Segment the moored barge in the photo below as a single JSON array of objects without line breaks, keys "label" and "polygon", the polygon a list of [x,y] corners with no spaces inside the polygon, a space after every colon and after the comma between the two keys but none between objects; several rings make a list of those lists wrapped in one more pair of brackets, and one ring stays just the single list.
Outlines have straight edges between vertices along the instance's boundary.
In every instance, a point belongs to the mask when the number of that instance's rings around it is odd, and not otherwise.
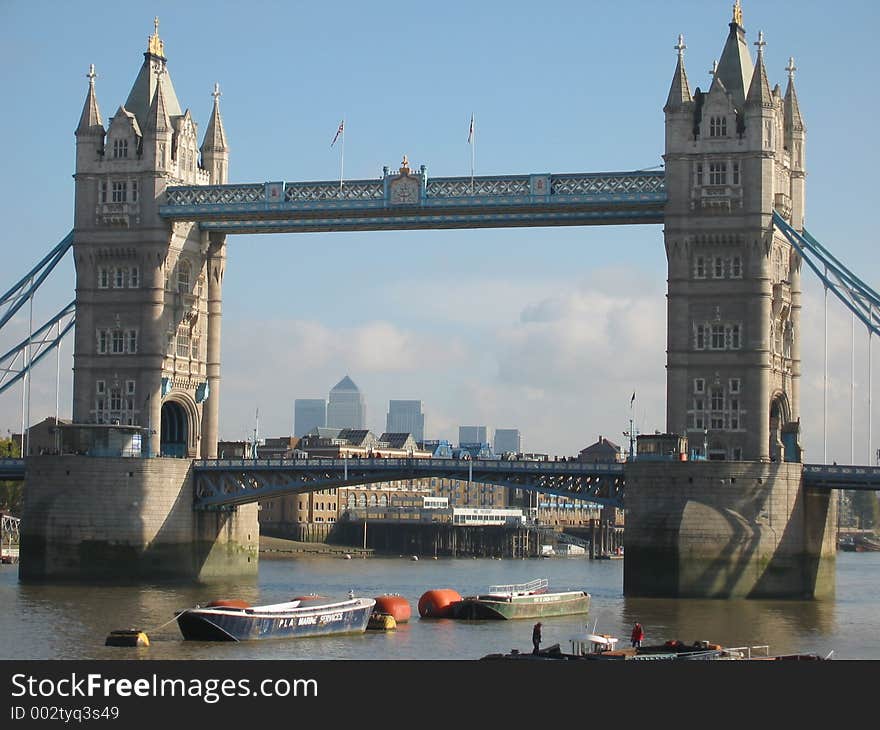
[{"label": "moored barge", "polygon": [[329,599],[315,596],[299,598],[283,603],[251,607],[245,603],[237,601],[216,601],[203,607],[199,606],[181,612],[177,617],[177,622],[184,639],[207,641],[241,641],[259,639],[292,638],[338,634],[364,633],[376,601],[370,598]]},{"label": "moored barge", "polygon": [[591,597],[589,593],[579,590],[552,592],[548,591],[548,580],[539,579],[523,584],[491,586],[487,593],[463,598],[450,606],[452,618],[470,620],[502,620],[558,616],[589,613]]}]

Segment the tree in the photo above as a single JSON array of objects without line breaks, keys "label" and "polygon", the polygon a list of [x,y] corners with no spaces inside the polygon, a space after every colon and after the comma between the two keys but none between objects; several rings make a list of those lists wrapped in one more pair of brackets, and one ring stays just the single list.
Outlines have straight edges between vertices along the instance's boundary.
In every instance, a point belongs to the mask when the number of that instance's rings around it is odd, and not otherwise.
[{"label": "tree", "polygon": [[[23,482],[17,481],[0,481],[0,511],[7,512],[15,516],[20,516],[22,511],[23,503]],[[20,446],[11,439],[7,438],[5,439],[0,439],[0,458],[18,458],[20,455]]]}]

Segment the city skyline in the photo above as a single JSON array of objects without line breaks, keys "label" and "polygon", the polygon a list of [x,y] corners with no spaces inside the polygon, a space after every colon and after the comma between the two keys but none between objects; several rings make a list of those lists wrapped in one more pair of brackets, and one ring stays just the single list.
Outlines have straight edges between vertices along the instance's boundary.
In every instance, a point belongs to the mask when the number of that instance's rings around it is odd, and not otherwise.
[{"label": "city skyline", "polygon": [[[468,174],[472,149],[466,142],[470,115],[475,114],[477,174],[657,169],[663,149],[662,109],[674,71],[678,33],[685,34],[685,64],[692,88],[708,89],[709,69],[723,47],[731,3],[633,3],[589,14],[577,3],[562,3],[544,17],[491,2],[476,8],[453,2],[433,9],[404,6],[276,9],[272,24],[244,8],[213,14],[200,2],[183,7],[161,0],[147,13],[131,7],[116,9],[112,34],[97,33],[98,10],[60,6],[47,26],[37,5],[9,2],[2,32],[6,91],[23,108],[37,110],[50,98],[52,113],[0,119],[10,145],[2,178],[8,287],[66,233],[72,223],[74,128],[82,107],[90,62],[96,64],[96,93],[105,122],[124,103],[157,14],[178,98],[204,132],[218,80],[230,154],[230,181],[332,180],[339,175],[339,146],[328,148],[341,116],[346,114],[346,178],[376,178],[385,164],[395,169],[404,154],[435,176]],[[418,393],[430,414],[431,437],[454,440],[458,423],[514,423],[528,429],[531,450],[575,453],[601,431],[619,442],[632,414],[640,432],[665,428],[665,256],[659,227],[604,227],[571,229],[252,236],[231,237],[225,283],[220,436],[228,440],[251,432],[258,407],[261,433],[286,433],[294,392],[326,392],[324,383],[337,371],[357,373],[369,413],[380,414],[397,392]],[[879,157],[868,125],[847,122],[877,116],[867,68],[877,7],[849,0],[834,6],[854,36],[827,54],[827,6],[804,2],[797,11],[746,1],[742,8],[752,57],[759,29],[764,31],[769,83],[784,85],[789,56],[795,56],[797,89],[807,131],[807,226],[867,283],[880,282],[869,216],[839,214],[841,210],[870,210],[868,175]],[[807,460],[822,459],[823,290],[811,274],[804,276],[803,441]],[[838,304],[830,304],[829,460],[850,460],[850,319]],[[299,55],[323,59],[323,69],[299,78],[290,97],[271,93],[281,77],[231,53],[205,57],[204,45],[192,41],[193,26],[208,38],[236,37],[245,49],[258,38],[265,58],[286,58],[293,43]],[[392,23],[402,37],[418,38],[428,66],[403,67],[387,80],[387,55],[375,47]],[[864,328],[856,328],[855,461],[865,462],[868,402]],[[68,258],[52,276],[35,302],[35,322],[42,322],[72,298],[73,267]],[[33,380],[31,424],[55,413],[55,361],[50,355]],[[0,396],[0,426],[20,429],[21,389]],[[61,418],[69,417],[71,348],[68,341],[61,355]],[[530,47],[534,61],[524,73],[511,73],[510,47]],[[611,70],[582,92],[583,69],[604,59]],[[450,52],[449,37],[477,54],[467,59]],[[21,337],[26,318],[18,316],[9,341]],[[503,33],[494,21],[500,11],[509,17]],[[630,23],[634,5],[643,23]],[[600,97],[608,112],[594,112]],[[340,33],[345,45],[329,43]]]}]

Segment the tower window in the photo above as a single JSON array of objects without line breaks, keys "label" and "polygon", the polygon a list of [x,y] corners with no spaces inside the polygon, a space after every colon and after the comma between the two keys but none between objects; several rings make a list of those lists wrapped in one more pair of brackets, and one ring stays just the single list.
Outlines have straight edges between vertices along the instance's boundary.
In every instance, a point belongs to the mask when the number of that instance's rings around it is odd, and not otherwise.
[{"label": "tower window", "polygon": [[723,267],[723,259],[720,257],[715,257],[713,264],[713,278],[723,278],[724,274]]},{"label": "tower window", "polygon": [[131,183],[131,198],[132,202],[138,202],[138,182],[134,179]]},{"label": "tower window", "polygon": [[125,350],[125,340],[123,332],[120,330],[113,330],[111,337],[111,352],[114,354],[122,354]]},{"label": "tower window", "polygon": [[128,158],[128,139],[115,139],[113,146],[113,158]]},{"label": "tower window", "polygon": [[135,380],[126,380],[126,395],[134,395],[135,391]]},{"label": "tower window", "polygon": [[732,182],[735,186],[740,184],[740,166],[738,162],[734,162],[732,165]]},{"label": "tower window", "polygon": [[123,181],[112,182],[112,202],[117,203],[122,203],[127,201],[127,183]]},{"label": "tower window", "polygon": [[129,288],[139,288],[139,267],[131,267],[129,274]]},{"label": "tower window", "polygon": [[190,265],[186,260],[181,260],[178,267],[178,293],[190,293],[191,271]]},{"label": "tower window", "polygon": [[106,267],[100,267],[98,271],[98,287],[104,289],[108,288],[110,280],[110,270]]},{"label": "tower window", "polygon": [[695,260],[695,278],[705,278],[706,274],[706,270],[705,261],[704,257],[698,256]]},{"label": "tower window", "polygon": [[137,352],[137,330],[128,330],[127,334],[128,346],[128,352],[133,354]]},{"label": "tower window", "polygon": [[723,185],[727,184],[727,162],[714,162],[709,164],[709,185]]},{"label": "tower window", "polygon": [[704,325],[696,325],[695,342],[695,346],[697,350],[701,350],[705,349],[706,329]]},{"label": "tower window", "polygon": [[712,117],[710,120],[710,137],[727,137],[727,118],[722,116],[723,117]]},{"label": "tower window", "polygon": [[740,393],[741,383],[741,378],[733,378],[729,380],[729,389],[730,393]]},{"label": "tower window", "polygon": [[735,324],[730,327],[730,341],[729,343],[730,349],[738,350],[741,346],[740,325]]},{"label": "tower window", "polygon": [[716,388],[711,389],[711,411],[723,411],[724,407],[724,397],[722,388]]},{"label": "tower window", "polygon": [[107,181],[101,181],[99,187],[99,202],[103,203],[107,203],[108,190]]},{"label": "tower window", "polygon": [[182,328],[177,332],[176,345],[176,353],[178,357],[190,357],[190,347],[191,339],[188,330]]},{"label": "tower window", "polygon": [[124,288],[125,286],[126,270],[122,267],[117,267],[114,271],[114,288]]},{"label": "tower window", "polygon": [[734,256],[731,260],[731,276],[734,278],[742,278],[742,261],[740,256]]},{"label": "tower window", "polygon": [[97,380],[96,383],[96,390],[97,394],[104,394],[105,392],[105,381],[103,380]]},{"label": "tower window", "polygon": [[112,388],[110,392],[110,411],[118,411],[122,410],[122,399],[121,392],[119,388]]},{"label": "tower window", "polygon": [[696,174],[695,176],[697,185],[703,185],[703,164],[697,164],[696,169]]},{"label": "tower window", "polygon": [[716,350],[720,350],[724,349],[725,343],[725,334],[723,325],[716,325],[711,326],[711,340],[710,349]]},{"label": "tower window", "polygon": [[695,378],[694,381],[694,393],[703,393],[705,390],[705,380],[702,378]]}]

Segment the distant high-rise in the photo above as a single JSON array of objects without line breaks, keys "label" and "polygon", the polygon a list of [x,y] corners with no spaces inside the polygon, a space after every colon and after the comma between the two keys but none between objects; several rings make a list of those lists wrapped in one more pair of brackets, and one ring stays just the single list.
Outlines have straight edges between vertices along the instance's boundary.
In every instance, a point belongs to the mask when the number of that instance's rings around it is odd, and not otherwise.
[{"label": "distant high-rise", "polygon": [[411,433],[416,442],[424,441],[424,415],[421,411],[422,405],[421,400],[389,400],[389,409],[386,420],[386,432],[395,433]]},{"label": "distant high-rise", "polygon": [[488,430],[486,426],[459,426],[459,444],[488,443],[488,438],[487,434]]},{"label": "distant high-rise", "polygon": [[301,437],[316,427],[325,427],[327,424],[327,405],[325,399],[295,399],[294,426],[294,436]]},{"label": "distant high-rise", "polygon": [[347,375],[332,388],[329,394],[329,401],[327,407],[327,426],[334,428],[364,429],[366,420],[366,410],[364,398],[355,383]]},{"label": "distant high-rise", "polygon": [[497,454],[502,454],[510,452],[515,453],[522,453],[522,448],[521,435],[519,429],[496,429],[494,436],[494,452]]}]

